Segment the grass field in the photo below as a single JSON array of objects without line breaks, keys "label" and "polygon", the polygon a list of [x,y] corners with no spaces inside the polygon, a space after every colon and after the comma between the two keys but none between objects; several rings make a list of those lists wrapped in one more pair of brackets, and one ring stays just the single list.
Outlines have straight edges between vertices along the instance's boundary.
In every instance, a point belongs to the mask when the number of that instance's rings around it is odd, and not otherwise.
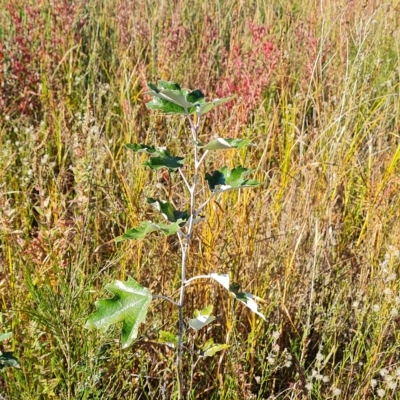
[{"label": "grass field", "polygon": [[[192,89],[200,88],[210,99],[237,94],[235,101],[219,107],[203,121],[201,141],[216,137],[249,138],[256,146],[238,151],[228,151],[207,159],[207,169],[245,164],[263,184],[257,188],[223,195],[206,207],[206,221],[196,227],[187,276],[216,272],[227,273],[246,290],[266,300],[260,306],[268,321],[264,322],[213,284],[189,286],[185,314],[191,318],[194,310],[212,303],[217,320],[192,340],[198,346],[210,337],[231,347],[198,363],[191,379],[189,354],[186,358],[188,399],[400,399],[400,26],[400,1],[224,0],[213,1],[195,0],[0,0],[0,333],[13,332],[12,338],[0,344],[1,351],[13,351],[21,366],[0,371],[0,398],[11,400],[80,399],[175,399],[177,391],[174,350],[154,343],[160,330],[177,330],[177,309],[167,302],[154,301],[136,344],[122,351],[119,326],[105,332],[83,329],[96,300],[107,295],[103,288],[110,281],[131,276],[157,294],[174,297],[180,282],[180,254],[177,239],[156,234],[145,240],[114,243],[113,238],[153,216],[144,196],[167,196],[161,173],[152,173],[141,165],[146,160],[125,149],[126,142],[168,146],[172,152],[187,154],[191,146],[188,126],[177,116],[166,117],[146,109],[146,83],[164,79]],[[177,176],[173,178],[172,199],[183,202]]]}]

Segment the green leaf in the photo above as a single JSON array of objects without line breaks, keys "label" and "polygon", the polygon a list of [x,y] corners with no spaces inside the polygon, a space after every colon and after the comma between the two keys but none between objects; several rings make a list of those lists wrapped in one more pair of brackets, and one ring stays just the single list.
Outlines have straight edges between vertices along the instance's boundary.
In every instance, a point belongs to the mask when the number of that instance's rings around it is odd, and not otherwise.
[{"label": "green leaf", "polygon": [[0,342],[8,339],[12,337],[12,332],[6,332],[8,333],[0,334]]},{"label": "green leaf", "polygon": [[259,185],[259,181],[246,179],[245,178],[248,174],[252,172],[252,170],[249,170],[241,166],[240,166],[229,171],[227,167],[224,167],[219,170],[214,171],[212,174],[206,173],[206,179],[208,183],[210,190],[217,193],[248,187],[254,187]]},{"label": "green leaf", "polygon": [[160,223],[157,224],[151,221],[141,223],[138,227],[130,229],[121,236],[114,238],[115,242],[120,242],[126,240],[139,239],[143,239],[149,234],[156,231],[161,231],[167,236],[175,234],[179,229],[180,225],[186,221],[179,220],[174,223],[170,224],[166,224]]},{"label": "green leaf", "polygon": [[86,323],[85,327],[90,329],[94,328],[99,329],[107,329],[110,325],[122,322],[122,347],[125,348],[131,345],[138,334],[139,325],[145,321],[146,316],[152,297],[150,290],[142,286],[129,276],[126,282],[117,280],[112,283],[105,286],[105,289],[115,296],[110,299],[102,299],[95,302],[96,311],[92,313]]},{"label": "green leaf", "polygon": [[13,356],[13,352],[1,352],[0,350],[0,370],[12,367],[20,368],[20,365],[17,359]]},{"label": "green leaf", "polygon": [[216,344],[215,345],[213,337],[205,343],[201,349],[201,353],[200,356],[204,357],[208,357],[212,356],[218,352],[227,348],[229,348],[229,345],[225,344]]},{"label": "green leaf", "polygon": [[[176,90],[180,91],[181,89],[180,85],[174,82],[167,81],[163,80],[159,80],[158,83],[159,87],[162,89],[172,90]],[[155,86],[154,84],[153,86]],[[150,85],[149,86],[150,88]]]},{"label": "green leaf", "polygon": [[194,314],[195,319],[190,319],[189,322],[189,326],[195,330],[199,330],[210,323],[215,320],[215,316],[211,315],[213,308],[212,304],[206,308],[200,311],[195,309]]},{"label": "green leaf", "polygon": [[142,153],[140,152],[150,154],[150,159],[143,164],[154,170],[157,170],[163,168],[167,168],[171,172],[183,167],[184,163],[184,158],[172,156],[165,147],[161,147],[149,146],[141,144],[132,143],[124,145],[129,149],[135,152]]},{"label": "green leaf", "polygon": [[183,167],[184,163],[184,157],[175,157],[170,155],[166,149],[158,148],[157,151],[158,156],[152,157],[146,162],[143,164],[152,169],[157,170],[162,168],[166,168],[170,171],[174,171],[178,169]]},{"label": "green leaf", "polygon": [[146,106],[150,109],[157,110],[169,114],[179,114],[188,115],[196,112],[198,116],[204,115],[215,107],[228,101],[232,100],[235,96],[222,99],[217,99],[208,103],[205,102],[204,94],[200,90],[196,89],[191,92],[187,89],[182,89],[177,83],[159,80],[158,83],[158,87],[150,82],[148,85],[151,91],[144,93],[153,97],[153,100],[147,103]]},{"label": "green leaf", "polygon": [[250,140],[244,139],[228,139],[218,138],[214,140],[213,140],[206,145],[199,145],[197,146],[206,150],[223,150],[227,149],[238,148],[238,149],[252,145]]},{"label": "green leaf", "polygon": [[187,211],[180,211],[176,209],[175,208],[172,204],[167,201],[158,200],[153,198],[147,198],[147,202],[163,214],[164,217],[170,222],[177,222],[178,220],[183,221],[187,221],[189,217],[189,215]]},{"label": "green leaf", "polygon": [[213,309],[213,305],[211,305],[205,308],[200,311],[196,309],[194,311],[194,315],[197,319],[197,317],[202,315],[205,316],[210,316],[212,313]]},{"label": "green leaf", "polygon": [[262,313],[258,311],[258,306],[254,299],[256,297],[251,294],[246,292],[241,292],[238,284],[234,283],[230,284],[230,278],[228,274],[222,274],[212,273],[208,275],[219,283],[231,293],[237,300],[241,302],[246,306],[252,311],[258,315],[266,321],[265,317]]},{"label": "green leaf", "polygon": [[148,83],[149,88],[153,91],[157,93],[159,93],[160,90],[157,88],[157,86],[152,83]]},{"label": "green leaf", "polygon": [[187,115],[188,113],[182,106],[178,105],[173,102],[166,100],[163,98],[155,97],[150,102],[146,103],[146,107],[149,109],[160,111],[166,114],[178,114]]},{"label": "green leaf", "polygon": [[167,168],[170,172],[175,171],[183,167],[184,163],[183,162],[184,158],[180,157],[168,157],[162,156],[164,157],[152,157],[146,162],[143,164],[154,170],[158,170],[163,168]]},{"label": "green leaf", "polygon": [[175,83],[160,80],[158,81],[159,89],[153,84],[147,85],[153,90],[144,93],[153,96],[153,100],[146,104],[149,109],[153,109],[161,111],[165,113],[180,114],[189,115],[189,110],[193,105],[191,102],[187,101],[186,97],[188,94],[188,89],[181,89],[179,85]]},{"label": "green leaf", "polygon": [[213,108],[222,104],[229,101],[233,100],[236,96],[232,96],[230,97],[221,99],[217,99],[211,102],[197,105],[196,110],[197,116],[201,116],[212,110]]},{"label": "green leaf", "polygon": [[178,337],[175,335],[169,332],[165,331],[160,331],[159,333],[159,337],[158,342],[167,344],[168,346],[174,348],[177,346],[178,342]]},{"label": "green leaf", "polygon": [[182,108],[183,108],[185,114],[187,114],[188,113],[184,110],[187,110],[192,107],[193,104],[187,101],[186,98],[185,94],[182,93],[182,91],[166,90],[162,90],[157,93],[151,92],[146,92],[146,94],[150,94],[152,96],[168,102],[174,103],[176,105]]},{"label": "green leaf", "polygon": [[133,144],[126,144],[125,147],[135,152],[141,153],[141,152],[153,155],[157,155],[161,153],[166,150],[163,146],[158,148],[154,146],[149,146],[141,144],[131,143]]},{"label": "green leaf", "polygon": [[204,103],[204,94],[199,90],[197,89],[191,92],[186,96],[186,100],[192,104],[190,105],[194,105],[197,103]]},{"label": "green leaf", "polygon": [[[1,352],[0,350],[0,370],[11,367],[20,367],[18,360],[13,356],[13,352]],[[6,333],[0,334],[0,342],[1,342],[8,339],[12,337],[12,332],[8,332]]]}]

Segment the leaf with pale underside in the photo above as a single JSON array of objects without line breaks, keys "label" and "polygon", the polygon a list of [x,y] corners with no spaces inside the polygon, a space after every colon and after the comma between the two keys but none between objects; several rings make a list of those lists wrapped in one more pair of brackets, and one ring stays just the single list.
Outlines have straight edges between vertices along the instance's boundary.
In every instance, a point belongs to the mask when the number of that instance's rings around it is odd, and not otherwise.
[{"label": "leaf with pale underside", "polygon": [[206,150],[211,150],[211,151],[215,150],[238,149],[250,146],[252,145],[250,140],[244,139],[243,139],[218,138],[211,141],[207,144],[206,145],[198,144],[198,147],[203,149]]},{"label": "leaf with pale underside", "polygon": [[235,284],[230,285],[230,278],[228,274],[222,274],[212,273],[208,275],[219,283],[233,295],[237,300],[241,302],[252,311],[258,315],[266,321],[265,317],[262,313],[258,311],[258,306],[254,299],[256,297],[251,294],[247,292],[241,292],[239,287]]},{"label": "leaf with pale underside", "polygon": [[17,358],[14,357],[13,352],[1,352],[0,350],[0,370],[12,367],[17,368],[21,367],[18,361]]},{"label": "leaf with pale underside", "polygon": [[140,144],[133,143],[125,145],[128,149],[138,153],[146,153],[150,155],[150,159],[143,164],[154,170],[166,168],[170,171],[175,171],[178,169],[183,167],[184,163],[184,158],[177,156],[173,156],[169,153],[165,147],[159,147],[151,146]]},{"label": "leaf with pale underside", "polygon": [[146,153],[154,156],[159,154],[166,150],[165,147],[158,147],[145,145],[141,144],[132,143],[130,144],[126,144],[125,147],[135,152],[142,153]]},{"label": "leaf with pale underside", "polygon": [[163,89],[165,90],[161,90],[158,92],[145,92],[145,94],[147,94],[159,99],[164,100],[168,102],[170,102],[182,108],[184,112],[188,112],[186,111],[191,108],[193,105],[192,103],[186,100],[186,95],[180,90],[168,90]]},{"label": "leaf with pale underside", "polygon": [[167,114],[176,114],[189,115],[195,113],[200,117],[210,111],[217,106],[233,99],[236,96],[220,99],[216,99],[210,102],[206,102],[203,93],[198,89],[192,91],[182,88],[177,84],[173,82],[169,82],[160,80],[158,83],[158,87],[151,83],[148,85],[151,90],[144,93],[153,97],[153,99],[145,105],[150,109],[157,110]]},{"label": "leaf with pale underside", "polygon": [[186,95],[186,100],[192,104],[193,105],[199,104],[203,104],[205,103],[205,99],[204,94],[199,90],[197,89],[191,92]]},{"label": "leaf with pale underside", "polygon": [[[14,357],[13,352],[4,352],[0,351],[0,370],[12,367],[19,368],[20,366],[18,360]],[[6,333],[0,334],[0,342],[8,339],[12,337],[12,332],[8,332]]]},{"label": "leaf with pale underside", "polygon": [[148,161],[143,164],[154,170],[158,170],[166,167],[169,171],[175,171],[183,167],[184,163],[184,157],[179,157],[171,156],[167,150],[162,151],[164,152],[158,152],[159,156],[154,156],[150,157]]},{"label": "leaf with pale underside", "polygon": [[215,344],[213,338],[211,338],[202,346],[200,354],[201,357],[210,357],[217,353],[218,352],[223,350],[229,348],[229,345],[225,344]]},{"label": "leaf with pale underside", "polygon": [[188,115],[194,111],[192,102],[188,101],[186,97],[190,94],[187,89],[181,89],[179,85],[173,82],[169,82],[160,80],[158,83],[159,87],[151,83],[147,86],[152,90],[144,93],[153,97],[151,101],[146,104],[147,108],[160,111],[169,114],[179,114]]},{"label": "leaf with pale underside", "polygon": [[153,100],[147,103],[146,102],[146,107],[152,110],[160,111],[165,114],[179,114],[186,115],[187,113],[184,108],[169,101],[162,99],[158,98],[154,98]]},{"label": "leaf with pale underside", "polygon": [[137,227],[129,230],[122,235],[114,239],[117,243],[126,240],[136,240],[145,238],[149,234],[153,232],[160,231],[167,236],[175,234],[179,229],[181,225],[186,222],[182,220],[177,220],[177,222],[171,224],[155,223],[151,221],[147,221],[143,223]]},{"label": "leaf with pale underside", "polygon": [[157,86],[151,83],[148,84],[149,88],[153,90],[158,93],[159,92],[163,89],[170,90],[181,90],[181,89],[180,85],[174,82],[167,81],[163,80],[159,80],[158,82],[159,88],[157,88]]},{"label": "leaf with pale underside", "polygon": [[188,211],[181,211],[176,209],[170,202],[156,199],[152,198],[147,198],[147,203],[151,205],[159,211],[160,211],[165,218],[170,222],[176,222],[179,220],[183,221],[187,221],[189,217]]},{"label": "leaf with pale underside", "polygon": [[236,96],[232,96],[227,98],[219,99],[215,99],[214,101],[202,104],[200,104],[196,105],[196,112],[198,116],[201,116],[212,110],[214,108],[226,102],[233,100]]},{"label": "leaf with pale underside", "polygon": [[241,166],[238,167],[230,170],[226,167],[224,167],[211,173],[206,173],[205,179],[207,180],[209,187],[212,192],[217,193],[245,188],[255,187],[259,185],[259,182],[255,180],[251,180],[246,178],[247,175],[253,171],[249,170]]},{"label": "leaf with pale underside", "polygon": [[95,301],[96,311],[92,313],[86,323],[85,327],[91,329],[106,329],[111,325],[122,322],[122,332],[121,339],[123,348],[130,346],[137,337],[139,325],[145,321],[146,316],[152,297],[150,290],[142,286],[132,278],[128,276],[128,280],[125,282],[117,280],[112,283],[105,286],[106,290],[115,296],[109,299],[102,299]]},{"label": "leaf with pale underside", "polygon": [[212,315],[213,306],[211,305],[206,308],[200,311],[195,309],[194,314],[194,318],[189,320],[189,326],[194,329],[197,330],[203,329],[202,328],[215,320],[215,316]]}]

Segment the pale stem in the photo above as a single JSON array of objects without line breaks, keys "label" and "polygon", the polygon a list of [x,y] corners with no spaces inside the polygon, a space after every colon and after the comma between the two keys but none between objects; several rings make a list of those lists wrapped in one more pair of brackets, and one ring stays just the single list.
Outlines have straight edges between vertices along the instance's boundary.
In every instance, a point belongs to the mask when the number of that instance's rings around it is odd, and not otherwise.
[{"label": "pale stem", "polygon": [[162,295],[153,295],[152,298],[155,299],[162,299],[167,301],[175,305],[176,306],[178,306],[178,303],[167,297]]},{"label": "pale stem", "polygon": [[181,168],[178,169],[178,170],[185,184],[189,191],[189,192],[191,191],[191,187],[188,182]]},{"label": "pale stem", "polygon": [[200,279],[209,279],[212,277],[209,275],[199,275],[194,277],[193,277],[185,281],[184,284],[186,286],[188,286],[192,281]]},{"label": "pale stem", "polygon": [[198,165],[198,167],[201,165],[208,153],[208,150],[206,150],[200,159]]},{"label": "pale stem", "polygon": [[195,216],[199,215],[199,214],[210,201],[213,197],[214,193],[212,193],[210,197],[196,210]]},{"label": "pale stem", "polygon": [[[198,180],[199,169],[197,139],[197,134],[200,124],[200,117],[198,120],[197,124],[195,125],[189,115],[187,117],[190,125],[193,142],[194,170],[193,182],[191,187],[180,169],[179,171],[190,193],[190,217],[186,235],[178,232],[178,236],[182,251],[181,266],[181,281],[180,294],[178,303],[179,317],[179,327],[176,366],[178,374],[179,399],[182,399],[184,391],[183,384],[183,378],[181,369],[181,365],[183,345],[183,339],[185,328],[183,310],[185,292],[186,272],[186,266],[188,257],[194,222],[194,217],[196,212],[195,207],[195,197]],[[183,236],[185,239],[183,242]]]}]

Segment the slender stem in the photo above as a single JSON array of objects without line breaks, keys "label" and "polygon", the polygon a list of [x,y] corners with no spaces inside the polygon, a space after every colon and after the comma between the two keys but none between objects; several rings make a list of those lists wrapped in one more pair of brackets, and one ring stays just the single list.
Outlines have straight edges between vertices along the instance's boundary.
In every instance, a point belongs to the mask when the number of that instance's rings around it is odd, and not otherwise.
[{"label": "slender stem", "polygon": [[196,361],[193,364],[193,350],[192,348],[191,357],[191,365],[192,363],[191,372],[190,386],[189,393],[193,390],[192,389],[193,385],[194,371],[198,362],[200,359],[200,357],[198,357]]},{"label": "slender stem", "polygon": [[213,197],[214,193],[213,192],[209,198],[208,196],[208,198],[201,206],[200,205],[196,211],[195,216],[197,216],[204,208],[210,201]]},{"label": "slender stem", "polygon": [[[184,392],[184,380],[182,374],[182,363],[183,339],[185,328],[183,311],[186,282],[186,269],[194,223],[194,217],[196,213],[195,206],[195,199],[196,189],[198,182],[199,169],[200,165],[198,161],[197,134],[200,124],[200,117],[196,125],[194,123],[188,114],[187,117],[190,125],[193,141],[194,173],[192,185],[189,184],[181,169],[179,171],[190,193],[190,216],[188,225],[186,235],[182,232],[178,232],[178,236],[182,251],[181,266],[181,283],[179,300],[177,304],[179,312],[179,323],[178,340],[176,364],[178,379],[178,398],[183,400]],[[204,156],[200,159],[203,160]]]},{"label": "slender stem", "polygon": [[199,161],[199,165],[197,166],[200,166],[204,160],[208,153],[208,150],[206,150],[201,157]]},{"label": "slender stem", "polygon": [[153,295],[152,298],[155,299],[162,299],[167,301],[175,305],[176,306],[178,306],[178,303],[167,297],[162,295]]},{"label": "slender stem", "polygon": [[191,191],[191,187],[188,182],[182,170],[182,169],[179,168],[178,170],[185,184],[189,191],[189,192]]},{"label": "slender stem", "polygon": [[212,277],[209,275],[199,275],[194,277],[193,277],[189,279],[184,282],[185,286],[187,286],[193,281],[199,279],[209,279]]}]

